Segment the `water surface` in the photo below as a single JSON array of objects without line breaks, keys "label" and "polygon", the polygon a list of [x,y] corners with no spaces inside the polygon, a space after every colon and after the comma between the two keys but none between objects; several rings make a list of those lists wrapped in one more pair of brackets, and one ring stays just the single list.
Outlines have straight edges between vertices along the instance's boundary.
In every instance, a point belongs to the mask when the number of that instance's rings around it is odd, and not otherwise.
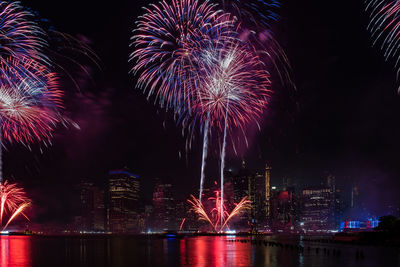
[{"label": "water surface", "polygon": [[[250,237],[236,237],[214,236],[189,237],[180,239],[139,236],[117,237],[56,237],[34,236],[0,236],[0,267],[18,267],[49,266],[62,267],[66,266],[93,267],[158,266],[188,266],[199,267],[252,266],[281,267],[304,266],[340,267],[367,266],[400,266],[400,257],[399,248],[392,248],[365,246],[359,246],[304,242],[298,239],[273,237],[256,238],[258,244],[250,243]],[[293,245],[285,247],[265,245],[263,241],[271,241]],[[340,250],[340,256],[333,254],[333,250]],[[304,251],[298,250],[298,245],[304,246]],[[364,257],[357,256],[359,251],[363,253]],[[242,240],[242,242],[232,242],[232,240]]]}]

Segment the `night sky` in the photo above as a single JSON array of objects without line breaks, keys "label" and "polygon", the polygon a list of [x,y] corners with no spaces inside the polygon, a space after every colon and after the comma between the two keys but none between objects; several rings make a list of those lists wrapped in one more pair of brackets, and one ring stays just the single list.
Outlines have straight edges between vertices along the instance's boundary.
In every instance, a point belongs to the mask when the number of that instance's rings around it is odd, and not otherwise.
[{"label": "night sky", "polygon": [[[313,1],[283,1],[280,20],[273,26],[276,37],[284,48],[290,61],[296,88],[281,85],[278,79],[274,80],[274,94],[262,120],[262,131],[252,131],[249,148],[237,155],[228,155],[228,167],[239,169],[241,160],[245,159],[250,169],[262,169],[268,160],[273,167],[272,184],[280,185],[283,177],[289,178],[301,186],[318,184],[330,173],[335,174],[339,186],[347,193],[355,182],[364,193],[366,205],[377,214],[383,212],[388,203],[398,203],[399,174],[398,154],[400,150],[400,127],[398,121],[400,114],[400,96],[396,93],[400,83],[396,81],[394,62],[385,62],[379,47],[372,47],[372,39],[366,29],[368,21],[363,2],[354,0],[346,3]],[[22,1],[23,5],[30,7],[52,23],[59,30],[80,37],[84,36],[100,59],[99,67],[91,64],[91,77],[74,74],[80,85],[80,91],[68,81],[63,83],[69,116],[80,125],[81,129],[61,129],[56,132],[52,146],[41,151],[34,145],[31,152],[22,146],[8,146],[4,159],[4,174],[24,185],[37,206],[35,218],[38,222],[63,219],[73,213],[71,206],[75,184],[82,180],[90,180],[101,186],[106,182],[108,170],[126,167],[142,177],[144,202],[150,202],[155,177],[170,182],[175,186],[177,197],[183,198],[198,190],[201,155],[201,140],[197,138],[192,149],[186,152],[181,126],[176,124],[172,115],[158,108],[136,88],[133,75],[128,74],[130,67],[128,61],[130,37],[136,17],[142,12],[141,7],[150,1],[131,1],[127,3],[71,0],[46,3],[39,1]],[[208,160],[208,183],[217,179],[218,158],[215,152]]]}]

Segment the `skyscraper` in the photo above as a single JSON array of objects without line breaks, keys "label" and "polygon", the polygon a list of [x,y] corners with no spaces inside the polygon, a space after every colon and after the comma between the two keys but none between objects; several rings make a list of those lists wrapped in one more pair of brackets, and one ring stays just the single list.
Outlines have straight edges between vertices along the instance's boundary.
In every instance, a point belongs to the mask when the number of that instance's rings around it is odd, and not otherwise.
[{"label": "skyscraper", "polygon": [[271,170],[272,168],[266,162],[265,173],[265,188],[266,196],[265,194],[266,204],[266,214],[267,220],[270,220],[271,216],[271,189],[270,185],[271,177]]},{"label": "skyscraper", "polygon": [[78,217],[77,230],[84,231],[88,231],[93,230],[94,220],[94,211],[93,206],[94,202],[93,193],[93,183],[87,182],[81,182],[79,185],[80,208],[79,216]]},{"label": "skyscraper", "polygon": [[249,181],[250,173],[249,171],[245,169],[245,164],[242,164],[242,168],[239,170],[238,174],[233,177],[234,200],[236,204],[237,203],[242,199],[247,196],[248,198],[249,194]]},{"label": "skyscraper", "polygon": [[267,202],[266,197],[266,183],[265,174],[257,172],[249,177],[249,199],[252,203],[251,216],[251,222],[255,227],[257,229],[264,229],[267,225],[266,206]]},{"label": "skyscraper", "polygon": [[177,228],[177,219],[175,215],[175,203],[174,199],[172,195],[172,184],[163,184],[160,182],[158,182],[155,187],[153,194],[153,216],[152,225],[153,223],[152,229],[157,230],[171,230]]},{"label": "skyscraper", "polygon": [[104,195],[104,191],[99,188],[92,183],[88,182],[82,182],[79,184],[80,208],[80,214],[76,217],[77,223],[77,230],[90,231],[105,231],[105,210]]},{"label": "skyscraper", "polygon": [[303,189],[302,200],[303,204],[302,223],[303,228],[307,230],[329,230],[335,228],[335,220],[333,206],[332,202],[334,199],[330,187],[320,186],[318,187],[311,187]]},{"label": "skyscraper", "polygon": [[126,169],[114,170],[109,172],[110,177],[109,180],[109,228],[111,232],[118,233],[122,233],[137,232],[139,227],[138,225],[139,221],[139,201],[140,185],[139,176],[131,173]]},{"label": "skyscraper", "polygon": [[102,231],[106,230],[105,225],[106,214],[105,209],[105,197],[104,190],[100,190],[98,187],[94,187],[93,190],[93,220],[94,230],[98,231]]},{"label": "skyscraper", "polygon": [[271,168],[267,163],[265,168],[265,172],[256,172],[248,176],[248,189],[249,199],[252,203],[251,218],[251,223],[258,229],[266,229],[269,225],[269,221],[271,217],[271,202],[270,204],[271,192],[270,182],[271,178]]}]

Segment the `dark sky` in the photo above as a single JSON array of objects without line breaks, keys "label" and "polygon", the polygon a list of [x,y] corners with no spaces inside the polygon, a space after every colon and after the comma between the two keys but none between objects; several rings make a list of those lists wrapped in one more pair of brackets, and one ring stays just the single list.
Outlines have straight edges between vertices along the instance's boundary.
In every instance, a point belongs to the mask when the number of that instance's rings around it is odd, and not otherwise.
[{"label": "dark sky", "polygon": [[[251,135],[249,148],[239,156],[229,155],[228,166],[238,168],[243,157],[251,169],[262,169],[267,159],[273,166],[272,182],[279,185],[283,177],[291,178],[300,185],[318,184],[329,172],[336,175],[339,184],[346,192],[354,181],[370,196],[364,199],[376,213],[390,202],[398,201],[399,185],[398,175],[400,167],[398,162],[400,127],[398,121],[400,114],[400,97],[397,93],[396,73],[393,62],[384,62],[382,51],[372,45],[372,40],[366,29],[368,19],[364,12],[363,0],[354,0],[346,3],[313,1],[283,1],[280,21],[273,26],[276,36],[286,51],[292,66],[293,76],[297,89],[281,86],[278,80],[274,81],[275,93],[262,121],[262,130]],[[82,88],[81,93],[67,82],[62,86],[68,91],[67,108],[69,114],[81,127],[80,131],[72,129],[57,131],[52,146],[43,150],[43,154],[35,147],[30,151],[20,146],[9,146],[4,158],[4,173],[25,185],[38,207],[38,220],[61,216],[65,209],[70,214],[73,185],[85,178],[103,185],[109,170],[126,166],[142,177],[145,197],[149,202],[154,179],[158,177],[173,183],[178,196],[185,196],[196,191],[198,187],[200,162],[200,138],[197,139],[192,150],[186,153],[180,126],[175,123],[172,116],[155,107],[139,90],[135,90],[134,78],[128,74],[129,41],[136,17],[142,12],[141,7],[150,1],[127,1],[128,3],[71,0],[46,3],[41,1],[21,1],[25,5],[39,12],[41,17],[49,19],[58,30],[77,36],[82,35],[88,39],[92,48],[101,60],[99,69],[93,66],[90,78],[79,79]],[[208,163],[209,183],[216,179],[217,155],[212,155]]]}]

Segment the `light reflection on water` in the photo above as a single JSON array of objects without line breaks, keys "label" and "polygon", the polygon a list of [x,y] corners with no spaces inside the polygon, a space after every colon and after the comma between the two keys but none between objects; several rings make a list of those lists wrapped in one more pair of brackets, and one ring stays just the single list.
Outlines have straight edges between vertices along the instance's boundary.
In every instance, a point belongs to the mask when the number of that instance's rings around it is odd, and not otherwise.
[{"label": "light reflection on water", "polygon": [[4,237],[0,237],[0,266],[8,267],[28,267],[32,266],[31,263],[31,242],[24,236],[6,236]]},{"label": "light reflection on water", "polygon": [[[59,237],[27,236],[0,236],[0,267],[7,267],[64,266],[95,267],[155,266],[159,267],[166,266],[215,267],[236,266],[240,267],[251,266],[280,267],[305,266],[341,267],[354,266],[366,267],[379,266],[400,266],[400,257],[399,248],[393,248],[311,243],[292,238],[288,239],[272,237],[256,238],[258,244],[250,243],[250,237],[218,237],[208,236],[183,238],[179,239],[138,236],[122,237]],[[293,244],[294,246],[285,247],[269,246],[262,241],[272,241],[284,244]],[[364,259],[357,258],[355,253],[361,249],[365,255]],[[342,251],[340,256],[333,255],[333,249]],[[297,244],[305,247],[304,251],[299,250]],[[323,252],[323,248],[330,251],[329,255]],[[231,242],[234,240],[242,240],[242,242]],[[319,253],[315,249],[319,247]]]}]

